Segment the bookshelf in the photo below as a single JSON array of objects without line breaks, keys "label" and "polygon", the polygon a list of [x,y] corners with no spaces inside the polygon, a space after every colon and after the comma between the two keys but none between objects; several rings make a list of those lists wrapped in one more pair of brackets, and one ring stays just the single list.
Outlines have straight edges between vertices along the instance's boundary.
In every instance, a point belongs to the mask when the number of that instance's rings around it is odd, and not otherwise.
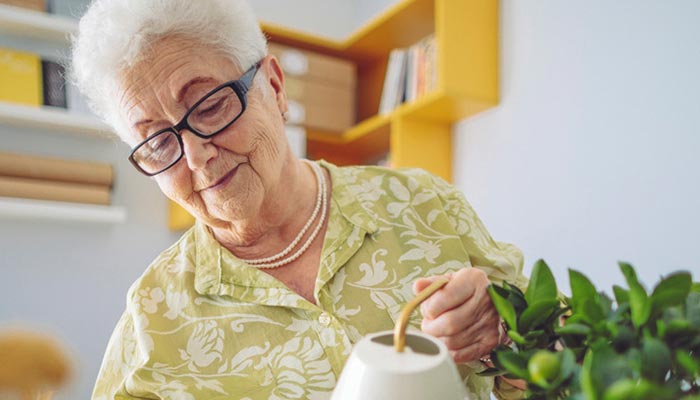
[{"label": "bookshelf", "polygon": [[[448,180],[452,180],[451,127],[454,122],[474,115],[498,104],[498,0],[402,0],[372,20],[342,41],[335,41],[267,23],[261,25],[271,41],[318,52],[350,60],[357,65],[358,75],[357,100],[357,124],[340,135],[307,129],[308,140],[307,147],[310,158],[323,158],[338,164],[363,164],[389,151],[391,165],[397,167],[421,167]],[[388,114],[377,115],[389,53],[395,48],[407,47],[430,34],[435,34],[438,51],[438,84],[436,90],[412,102],[401,105]]]},{"label": "bookshelf", "polygon": [[112,224],[123,223],[126,219],[126,211],[123,207],[111,206],[88,205],[60,202],[36,200],[12,198],[0,197],[0,218],[4,219],[19,220],[70,221],[94,223],[107,223]]},{"label": "bookshelf", "polygon": [[68,18],[6,5],[0,4],[0,32],[24,37],[31,37],[37,39],[68,45],[70,35],[77,32],[78,24],[75,20]]},{"label": "bookshelf", "polygon": [[[389,152],[391,166],[396,167],[421,167],[449,181],[452,180],[452,153],[451,136],[453,123],[477,114],[499,104],[498,38],[499,0],[402,0],[363,26],[344,40],[338,41],[263,22],[261,26],[270,41],[349,60],[357,66],[357,124],[340,134],[307,129],[307,152],[310,159],[324,159],[339,165],[365,164]],[[438,82],[435,90],[411,102],[402,104],[389,113],[378,115],[380,99],[389,56],[392,49],[407,47],[432,34],[436,37]],[[174,231],[190,227],[194,220],[175,204],[171,204],[169,225]]]},{"label": "bookshelf", "polygon": [[[0,125],[28,128],[40,131],[79,135],[112,140],[116,137],[108,126],[99,121],[94,116],[72,112],[59,108],[44,106],[29,106],[0,101]],[[0,219],[6,220],[65,221],[89,223],[114,224],[123,223],[126,219],[126,208],[117,206],[108,206],[18,198],[0,197]],[[0,33],[36,39],[46,42],[58,47],[68,45],[70,36],[77,32],[78,23],[73,19],[41,12],[0,4]]]},{"label": "bookshelf", "polygon": [[2,124],[63,133],[85,135],[108,139],[117,138],[108,126],[102,123],[94,117],[75,113],[71,113],[59,108],[45,106],[39,107],[34,107],[4,102],[0,102],[0,123]]}]

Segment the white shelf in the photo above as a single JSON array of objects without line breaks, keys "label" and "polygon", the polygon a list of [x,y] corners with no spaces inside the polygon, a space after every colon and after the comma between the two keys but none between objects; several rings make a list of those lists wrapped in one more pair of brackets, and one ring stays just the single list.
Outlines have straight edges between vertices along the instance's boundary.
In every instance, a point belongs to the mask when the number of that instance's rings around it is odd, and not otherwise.
[{"label": "white shelf", "polygon": [[126,219],[126,211],[123,207],[82,204],[13,198],[0,197],[0,218],[4,219],[43,220],[54,220],[100,223],[123,223]]},{"label": "white shelf", "polygon": [[92,116],[69,113],[63,109],[52,107],[33,107],[3,102],[0,102],[0,124],[4,124],[46,130],[95,136],[105,138],[114,138],[115,136],[110,130],[110,128]]},{"label": "white shelf", "polygon": [[14,35],[30,37],[64,44],[68,44],[70,35],[75,34],[78,28],[78,23],[74,19],[25,9],[6,5],[0,5],[0,31]]}]

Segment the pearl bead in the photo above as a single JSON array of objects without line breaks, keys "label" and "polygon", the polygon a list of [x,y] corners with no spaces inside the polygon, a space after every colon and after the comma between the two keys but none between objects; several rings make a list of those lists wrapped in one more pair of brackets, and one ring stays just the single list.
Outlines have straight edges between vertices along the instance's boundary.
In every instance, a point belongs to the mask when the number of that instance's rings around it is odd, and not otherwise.
[{"label": "pearl bead", "polygon": [[[310,165],[316,176],[318,189],[316,202],[314,210],[312,214],[304,226],[292,242],[281,252],[272,256],[264,258],[250,260],[243,259],[241,260],[257,268],[276,268],[288,264],[297,259],[308,249],[320,231],[326,218],[327,210],[327,188],[324,176],[320,166],[315,163],[304,160]],[[291,255],[287,256],[299,243],[318,215],[320,209],[321,214],[318,222],[307,239],[299,249]]]}]

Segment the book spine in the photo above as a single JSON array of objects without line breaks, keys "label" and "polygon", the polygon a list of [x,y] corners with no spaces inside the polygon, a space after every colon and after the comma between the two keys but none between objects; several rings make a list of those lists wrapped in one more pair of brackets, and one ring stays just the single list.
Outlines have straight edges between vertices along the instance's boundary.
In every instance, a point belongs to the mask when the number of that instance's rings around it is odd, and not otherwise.
[{"label": "book spine", "polygon": [[0,152],[0,175],[4,176],[75,183],[91,184],[111,187],[113,183],[113,169],[111,165],[102,163],[57,159],[10,153]]},{"label": "book spine", "polygon": [[43,95],[43,104],[49,106],[67,108],[67,101],[65,75],[65,71],[62,65],[52,61],[42,60]]},{"label": "book spine", "polygon": [[42,104],[41,69],[41,60],[37,54],[5,48],[0,48],[0,101],[33,106],[39,106]]},{"label": "book spine", "polygon": [[0,196],[41,200],[59,201],[103,205],[109,205],[111,201],[111,196],[109,188],[104,186],[75,184],[46,181],[0,176]]},{"label": "book spine", "polygon": [[405,71],[405,57],[406,51],[403,49],[393,49],[389,56],[380,103],[379,112],[380,114],[384,114],[393,110],[398,104],[399,99],[403,96],[403,90],[398,86],[402,86],[400,81]]}]

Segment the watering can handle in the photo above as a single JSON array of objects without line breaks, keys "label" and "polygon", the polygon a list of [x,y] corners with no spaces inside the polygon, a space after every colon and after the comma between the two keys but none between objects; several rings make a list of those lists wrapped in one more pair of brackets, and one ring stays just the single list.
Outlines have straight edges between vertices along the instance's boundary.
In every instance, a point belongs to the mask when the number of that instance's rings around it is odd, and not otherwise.
[{"label": "watering can handle", "polygon": [[450,281],[444,277],[437,280],[423,290],[414,298],[405,305],[401,312],[400,316],[395,325],[394,332],[394,346],[396,351],[400,353],[404,351],[406,335],[406,329],[410,316],[417,307],[425,300]]}]

